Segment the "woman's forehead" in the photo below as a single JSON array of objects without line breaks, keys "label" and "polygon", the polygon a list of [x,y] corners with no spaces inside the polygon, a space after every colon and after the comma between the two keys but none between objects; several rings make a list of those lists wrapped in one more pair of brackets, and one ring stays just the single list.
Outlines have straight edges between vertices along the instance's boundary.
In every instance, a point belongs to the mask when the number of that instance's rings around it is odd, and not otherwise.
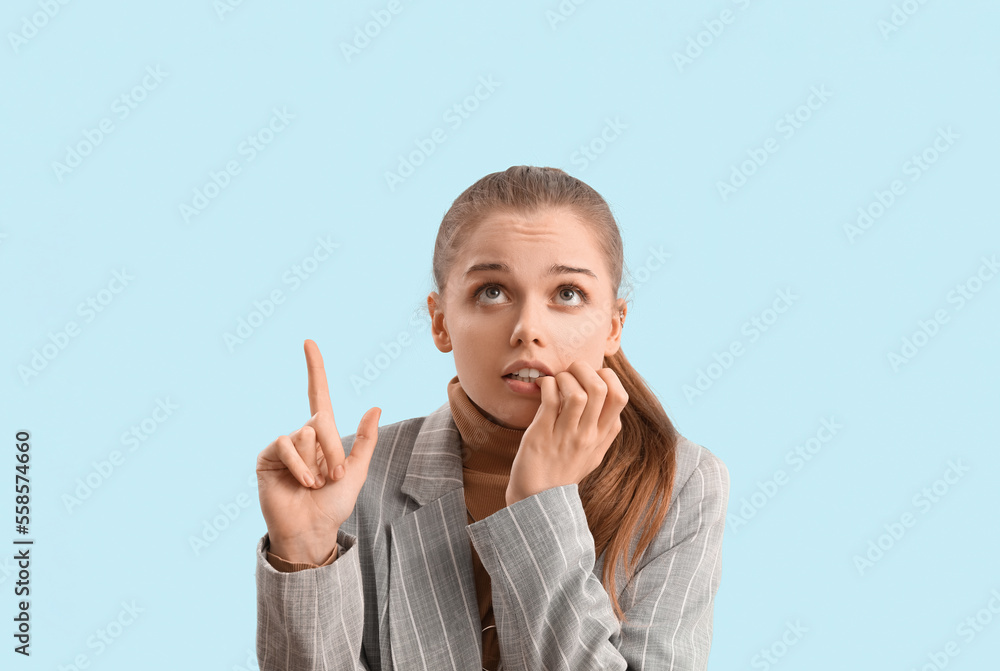
[{"label": "woman's forehead", "polygon": [[572,208],[561,206],[542,208],[531,212],[519,211],[496,210],[487,213],[480,219],[479,225],[475,227],[476,231],[486,233],[512,229],[521,231],[525,233],[543,233],[553,230],[560,230],[564,228],[575,228],[585,227],[585,223]]},{"label": "woman's forehead", "polygon": [[516,247],[519,255],[530,253],[534,256],[549,259],[551,263],[562,263],[573,265],[567,260],[555,256],[582,256],[595,259],[601,252],[593,230],[574,216],[557,213],[549,213],[529,218],[498,214],[482,222],[474,228],[463,242],[459,257],[467,259],[474,256],[502,254],[506,251]]}]

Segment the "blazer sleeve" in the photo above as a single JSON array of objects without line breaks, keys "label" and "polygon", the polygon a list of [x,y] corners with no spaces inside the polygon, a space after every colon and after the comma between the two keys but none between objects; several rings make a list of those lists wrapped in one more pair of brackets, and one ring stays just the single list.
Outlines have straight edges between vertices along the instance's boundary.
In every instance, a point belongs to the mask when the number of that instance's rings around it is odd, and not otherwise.
[{"label": "blazer sleeve", "polygon": [[713,604],[721,576],[721,548],[729,490],[729,473],[722,461],[703,447],[699,461],[677,495],[657,536],[644,553],[643,562],[619,598],[627,620],[620,624],[614,614],[609,597],[595,571],[595,550],[576,484],[552,488],[527,497],[466,528],[490,577],[504,671],[567,670],[620,670],[705,671],[712,639]]},{"label": "blazer sleeve", "polygon": [[310,671],[314,669],[333,671],[371,671],[361,645],[364,607],[357,536],[338,531],[338,558],[328,565],[289,573],[276,570],[266,559],[269,539],[266,533],[258,542],[256,563],[257,613],[256,650],[260,671]]}]

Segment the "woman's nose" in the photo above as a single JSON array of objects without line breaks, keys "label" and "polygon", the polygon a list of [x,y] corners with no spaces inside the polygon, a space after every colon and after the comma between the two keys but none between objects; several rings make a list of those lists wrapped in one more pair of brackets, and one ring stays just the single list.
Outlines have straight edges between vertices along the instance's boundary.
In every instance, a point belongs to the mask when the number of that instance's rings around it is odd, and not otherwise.
[{"label": "woman's nose", "polygon": [[540,307],[532,305],[524,305],[517,311],[511,335],[511,346],[515,347],[520,343],[533,343],[541,345],[545,345],[543,333],[544,329],[543,320]]}]

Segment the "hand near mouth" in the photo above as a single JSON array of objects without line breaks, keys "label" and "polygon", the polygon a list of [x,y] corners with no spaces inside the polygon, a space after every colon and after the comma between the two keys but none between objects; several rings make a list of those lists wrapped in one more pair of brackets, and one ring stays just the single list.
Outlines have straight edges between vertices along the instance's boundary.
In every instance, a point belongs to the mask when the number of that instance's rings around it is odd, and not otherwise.
[{"label": "hand near mouth", "polygon": [[609,368],[594,369],[584,361],[574,361],[567,369],[553,376],[539,377],[536,382],[541,391],[541,403],[531,423],[525,431],[513,463],[506,493],[507,506],[549,488],[570,484],[578,484],[602,462],[607,451],[621,429],[620,413],[628,402],[628,395],[615,372]]}]

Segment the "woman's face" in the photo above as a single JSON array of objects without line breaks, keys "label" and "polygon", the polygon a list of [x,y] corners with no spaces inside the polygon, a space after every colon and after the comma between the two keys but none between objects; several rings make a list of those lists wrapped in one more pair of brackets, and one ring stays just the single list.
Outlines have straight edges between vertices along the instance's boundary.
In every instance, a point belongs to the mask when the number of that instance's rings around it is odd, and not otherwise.
[{"label": "woman's face", "polygon": [[444,299],[435,291],[428,296],[434,342],[441,352],[453,351],[458,379],[470,399],[490,420],[510,428],[527,428],[540,405],[540,390],[534,382],[518,384],[503,377],[518,360],[537,361],[553,375],[566,370],[577,359],[599,371],[605,358],[619,349],[621,327],[619,312],[627,310],[624,299],[614,298],[608,268],[593,233],[569,209],[549,209],[530,215],[495,213],[481,222],[465,242],[446,281]]}]

